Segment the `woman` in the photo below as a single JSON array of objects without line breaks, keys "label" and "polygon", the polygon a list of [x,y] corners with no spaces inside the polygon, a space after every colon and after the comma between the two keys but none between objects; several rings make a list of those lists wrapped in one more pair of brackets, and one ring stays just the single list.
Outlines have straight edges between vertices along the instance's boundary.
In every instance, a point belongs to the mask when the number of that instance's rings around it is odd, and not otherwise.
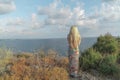
[{"label": "woman", "polygon": [[80,35],[78,29],[76,26],[72,26],[68,35],[67,38],[69,46],[68,54],[69,62],[69,71],[70,77],[78,77],[79,65],[79,46],[81,41],[80,38],[81,40]]}]

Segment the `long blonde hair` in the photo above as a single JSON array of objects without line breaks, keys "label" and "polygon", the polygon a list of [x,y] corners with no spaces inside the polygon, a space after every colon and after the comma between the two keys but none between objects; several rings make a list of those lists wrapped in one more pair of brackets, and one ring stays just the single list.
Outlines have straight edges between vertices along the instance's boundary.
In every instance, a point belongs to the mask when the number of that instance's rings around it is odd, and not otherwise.
[{"label": "long blonde hair", "polygon": [[77,27],[76,26],[72,26],[69,33],[67,38],[68,40],[69,46],[72,48],[78,48],[79,45],[81,41],[80,35]]}]

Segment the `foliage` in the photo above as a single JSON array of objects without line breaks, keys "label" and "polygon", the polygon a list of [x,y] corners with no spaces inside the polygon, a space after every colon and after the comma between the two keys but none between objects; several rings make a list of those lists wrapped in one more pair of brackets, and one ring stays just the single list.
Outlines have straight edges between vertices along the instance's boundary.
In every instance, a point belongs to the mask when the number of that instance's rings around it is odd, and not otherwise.
[{"label": "foliage", "polygon": [[87,70],[87,71],[91,69],[94,69],[98,71],[103,74],[107,75],[111,75],[118,74],[120,71],[120,70],[119,66],[117,62],[118,56],[118,54],[108,54],[104,56],[102,55],[98,52],[91,48],[89,49],[83,53],[80,59],[80,65],[82,70]]},{"label": "foliage", "polygon": [[118,57],[117,61],[120,65],[120,36],[119,36],[116,38],[118,42],[118,46],[119,50],[118,49],[118,54],[117,59]]},{"label": "foliage", "polygon": [[9,63],[10,59],[12,59],[13,55],[13,53],[10,49],[0,48],[0,71],[3,70],[6,64]]},{"label": "foliage", "polygon": [[28,58],[32,56],[34,54],[30,53],[26,53],[28,52],[24,53],[19,53],[14,55],[18,58],[25,57],[23,58]]},{"label": "foliage", "polygon": [[120,65],[120,53],[118,53],[117,58],[117,63],[119,63]]},{"label": "foliage", "polygon": [[120,66],[119,64],[120,60],[120,55],[119,51],[120,45],[119,47],[120,43],[120,38],[117,38],[117,39],[110,34],[108,33],[103,36],[98,37],[97,42],[93,45],[94,46],[90,48],[82,53],[82,55],[80,59],[80,65],[82,70],[87,70],[94,69],[98,71],[103,74],[107,75],[111,75],[120,74],[120,70],[119,66]]},{"label": "foliage", "polygon": [[120,37],[117,37],[116,40],[118,41],[119,47],[120,49]]},{"label": "foliage", "polygon": [[[48,54],[53,54],[50,56],[51,55],[44,55],[44,57],[42,53],[42,57],[40,52],[33,55],[26,58],[27,57],[23,57],[26,56],[25,54],[24,54],[19,57],[16,56],[16,59],[14,56],[14,59],[10,61],[10,62],[7,66],[6,64],[7,68],[6,66],[7,69],[6,70],[2,76],[0,76],[0,80],[2,79],[5,80],[68,80],[68,71],[67,73],[66,67],[68,64],[68,59],[64,57],[57,56],[57,59],[56,56],[55,58],[56,54],[54,55],[55,52],[51,50],[51,52],[49,53],[48,51]],[[27,54],[27,56],[30,55],[28,54]]]},{"label": "foliage", "polygon": [[81,68],[85,70],[92,69],[92,68],[95,69],[97,68],[99,64],[102,57],[100,53],[91,48],[87,50],[83,53],[81,59],[80,57],[80,62]]},{"label": "foliage", "polygon": [[101,64],[99,66],[99,71],[104,74],[108,74],[106,75],[110,74],[108,75],[113,75],[117,73],[119,73],[120,70],[118,64],[116,63],[117,59],[117,55],[116,54],[113,54],[105,56],[101,62]]},{"label": "foliage", "polygon": [[98,38],[96,43],[95,43],[93,47],[95,48],[93,49],[95,49],[101,53],[111,53],[109,54],[113,53],[117,53],[118,51],[118,41],[115,39],[116,38],[112,36],[112,35],[108,33],[103,36],[102,35],[99,37]]}]

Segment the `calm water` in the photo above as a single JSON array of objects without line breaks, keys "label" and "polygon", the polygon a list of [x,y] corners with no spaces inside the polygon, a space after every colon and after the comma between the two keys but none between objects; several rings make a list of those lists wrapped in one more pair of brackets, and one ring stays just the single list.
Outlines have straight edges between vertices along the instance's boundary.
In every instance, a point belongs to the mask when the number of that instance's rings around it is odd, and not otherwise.
[{"label": "calm water", "polygon": [[[68,47],[67,40],[65,39],[21,39],[23,40],[19,39],[12,39],[14,40],[7,39],[3,39],[1,40],[0,41],[0,47],[10,48],[11,49],[15,52],[33,52],[37,50],[42,49],[46,51],[50,49],[52,49],[56,51],[61,55],[63,55],[67,54]],[[80,51],[84,51],[86,49],[90,47],[96,42],[96,38],[84,38],[81,40]]]}]

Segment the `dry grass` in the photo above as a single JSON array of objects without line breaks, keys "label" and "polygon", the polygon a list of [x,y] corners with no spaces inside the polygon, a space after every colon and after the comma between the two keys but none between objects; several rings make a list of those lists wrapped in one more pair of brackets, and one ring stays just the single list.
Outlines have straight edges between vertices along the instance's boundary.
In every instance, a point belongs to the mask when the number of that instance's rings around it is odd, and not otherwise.
[{"label": "dry grass", "polygon": [[21,54],[15,57],[8,62],[10,63],[6,65],[6,67],[5,72],[2,73],[0,77],[0,80],[68,80],[68,73],[67,68],[68,64],[68,60],[67,58],[58,56],[56,52],[51,50],[45,55],[45,53],[44,55],[42,51],[34,54],[35,55],[27,54]]}]

